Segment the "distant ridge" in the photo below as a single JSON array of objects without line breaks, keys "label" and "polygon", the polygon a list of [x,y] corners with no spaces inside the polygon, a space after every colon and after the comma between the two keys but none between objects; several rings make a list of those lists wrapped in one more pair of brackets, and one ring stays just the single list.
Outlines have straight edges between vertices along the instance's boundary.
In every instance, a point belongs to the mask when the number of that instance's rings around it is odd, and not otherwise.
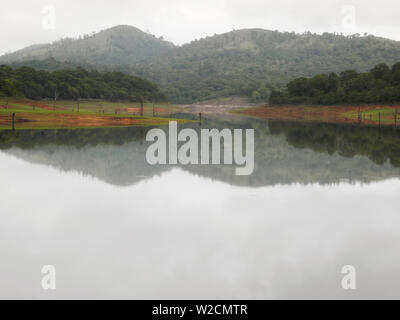
[{"label": "distant ridge", "polygon": [[372,36],[348,36],[326,33],[320,35],[309,33],[299,34],[258,29],[243,29],[209,37],[179,46],[155,37],[130,26],[119,26],[77,39],[64,39],[52,44],[31,46],[13,53],[0,57],[0,64],[4,63],[21,65],[25,63],[36,68],[49,67],[59,68],[77,65],[89,66],[101,69],[120,71],[151,80],[160,86],[168,95],[172,102],[187,103],[231,96],[243,96],[255,102],[267,101],[272,89],[281,89],[286,83],[294,78],[312,76],[319,73],[340,72],[351,69],[361,72],[368,71],[380,62],[391,65],[400,60],[400,42]]},{"label": "distant ridge", "polygon": [[173,44],[148,34],[134,27],[125,25],[120,25],[100,32],[92,35],[85,35],[77,39],[65,38],[51,44],[47,44],[33,45],[13,53],[4,55],[0,57],[0,63],[12,63],[30,60],[40,60],[53,58],[59,61],[67,61],[81,64],[82,63],[106,65],[114,65],[127,64],[167,53],[170,50],[174,48]]}]

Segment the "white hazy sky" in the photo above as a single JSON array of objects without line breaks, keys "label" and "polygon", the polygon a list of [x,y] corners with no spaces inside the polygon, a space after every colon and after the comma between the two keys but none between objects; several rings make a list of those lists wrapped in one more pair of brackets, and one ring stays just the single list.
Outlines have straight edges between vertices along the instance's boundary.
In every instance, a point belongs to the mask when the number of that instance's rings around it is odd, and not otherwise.
[{"label": "white hazy sky", "polygon": [[51,42],[63,37],[76,37],[84,33],[96,32],[106,28],[121,24],[129,24],[178,44],[182,44],[201,37],[243,28],[261,28],[274,30],[299,32],[310,31],[319,33],[326,32],[341,32],[345,34],[368,33],[393,39],[400,40],[400,0],[289,0],[118,0],[108,1],[100,0],[1,0],[0,21],[0,54],[16,50],[32,44]]}]

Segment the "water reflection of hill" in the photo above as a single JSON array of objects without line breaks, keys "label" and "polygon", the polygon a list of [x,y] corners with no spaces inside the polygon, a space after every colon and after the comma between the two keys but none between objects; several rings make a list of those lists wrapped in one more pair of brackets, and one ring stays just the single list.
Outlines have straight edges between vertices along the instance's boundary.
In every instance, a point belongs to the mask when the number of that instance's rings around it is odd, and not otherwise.
[{"label": "water reflection of hill", "polygon": [[301,149],[308,148],[318,152],[326,152],[330,154],[337,153],[344,157],[353,157],[358,155],[362,155],[367,157],[378,164],[384,164],[387,160],[396,167],[400,167],[400,131],[390,128],[363,127],[345,126],[341,126],[330,124],[294,123],[275,122],[271,122],[269,127],[272,134],[284,134],[289,144]]},{"label": "water reflection of hill", "polygon": [[[181,168],[194,174],[235,185],[255,187],[269,185],[299,183],[315,183],[328,184],[343,181],[362,182],[366,183],[400,176],[400,133],[391,129],[363,128],[318,124],[283,123],[277,122],[270,123],[242,118],[235,122],[234,128],[254,128],[256,137],[255,146],[255,170],[252,176],[244,177],[235,177],[234,172],[235,166],[187,166]],[[76,171],[93,176],[108,183],[121,186],[130,185],[172,169],[170,166],[149,166],[145,160],[145,154],[148,144],[144,140],[148,128],[133,127],[114,129],[86,129],[68,130],[0,132],[0,149],[26,161],[51,166],[64,171]],[[203,127],[222,129],[231,125],[233,120],[214,119],[204,121]],[[199,125],[190,125],[198,130]]]}]

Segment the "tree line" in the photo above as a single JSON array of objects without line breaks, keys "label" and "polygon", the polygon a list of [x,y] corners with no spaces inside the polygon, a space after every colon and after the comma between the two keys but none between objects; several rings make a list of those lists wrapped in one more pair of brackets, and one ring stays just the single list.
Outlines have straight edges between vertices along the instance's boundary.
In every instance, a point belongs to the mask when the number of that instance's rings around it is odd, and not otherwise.
[{"label": "tree line", "polygon": [[320,74],[310,78],[301,77],[291,81],[287,85],[287,90],[283,91],[272,91],[270,99],[270,104],[319,104],[326,105],[363,103],[372,104],[379,103],[392,104],[400,102],[400,61],[392,66],[392,68],[385,64],[378,64],[368,72],[363,73],[359,73],[354,70],[350,70],[342,72],[338,75],[336,73],[324,74]]},{"label": "tree line", "polygon": [[316,74],[334,72],[338,73],[344,70],[354,69],[358,72],[366,72],[379,63],[383,62],[390,64],[397,62],[400,55],[400,43],[367,35],[363,36],[354,35],[350,37],[326,33],[322,35],[307,33],[301,35],[293,33],[285,33],[255,29],[253,30],[242,30],[206,38],[174,49],[167,55],[152,58],[151,61],[140,61],[127,68],[133,74],[153,81],[166,91],[171,101],[179,103],[187,103],[232,96],[248,97],[250,101],[258,103],[268,102],[272,90],[284,90],[288,81],[300,77],[311,77]]},{"label": "tree line", "polygon": [[378,128],[369,126],[359,127],[355,131],[353,126],[323,123],[312,123],[284,122],[274,121],[269,123],[269,127],[271,134],[275,135],[280,134],[284,134],[289,145],[299,149],[310,149],[319,152],[325,152],[331,155],[338,154],[343,157],[352,158],[358,155],[367,157],[375,163],[379,165],[384,165],[388,160],[393,167],[400,167],[400,154],[397,147],[392,147],[400,145],[400,136],[399,132],[389,127]]},{"label": "tree line", "polygon": [[94,70],[89,71],[79,67],[72,70],[61,70],[50,72],[42,70],[36,70],[30,67],[21,67],[14,69],[6,65],[0,65],[0,96],[22,96],[33,100],[48,99],[63,99],[67,100],[88,99],[101,99],[111,101],[165,101],[166,97],[159,89],[156,85],[149,81],[128,75],[121,72],[101,72]]}]

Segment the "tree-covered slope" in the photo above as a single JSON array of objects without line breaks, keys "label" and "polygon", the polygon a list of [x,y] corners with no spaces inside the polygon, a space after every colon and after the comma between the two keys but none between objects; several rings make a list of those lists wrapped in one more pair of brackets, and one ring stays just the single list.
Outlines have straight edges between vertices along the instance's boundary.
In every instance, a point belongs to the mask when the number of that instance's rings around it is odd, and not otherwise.
[{"label": "tree-covered slope", "polygon": [[342,71],[339,76],[335,73],[314,75],[316,76],[309,78],[302,77],[292,80],[287,85],[287,90],[283,91],[274,91],[271,96],[270,101],[271,104],[322,104],[326,105],[364,103],[375,104],[392,104],[400,102],[400,61],[391,67],[385,64],[379,64],[370,70],[370,72],[358,73],[353,70]]},{"label": "tree-covered slope", "polygon": [[64,40],[52,45],[32,47],[0,58],[0,62],[9,62],[47,59],[47,64],[51,65],[51,57],[58,61],[110,70],[117,70],[148,79],[158,84],[168,95],[171,101],[185,103],[229,96],[244,96],[256,101],[267,101],[272,89],[282,89],[289,80],[299,77],[307,77],[322,73],[333,72],[341,72],[350,68],[363,73],[379,63],[393,64],[400,59],[400,42],[372,36],[346,36],[326,33],[322,35],[307,33],[303,34],[287,33],[257,29],[240,30],[201,39],[179,47],[130,27],[125,26],[113,28],[92,36],[76,40]]},{"label": "tree-covered slope", "polygon": [[189,102],[210,99],[221,96],[242,95],[250,97],[256,101],[266,101],[270,90],[274,88],[282,88],[286,82],[296,77],[313,75],[326,72],[339,72],[349,69],[354,69],[358,71],[367,71],[377,64],[384,62],[393,65],[400,57],[400,42],[370,36],[362,37],[348,37],[330,34],[319,35],[307,34],[282,33],[256,29],[236,31],[200,40],[176,49],[167,57],[155,58],[145,64],[135,64],[133,72],[154,81],[167,91],[173,101]]},{"label": "tree-covered slope", "polygon": [[131,26],[117,26],[91,35],[85,35],[77,39],[68,38],[60,40],[51,44],[38,45],[34,45],[10,54],[0,57],[0,63],[6,64],[32,60],[40,60],[52,58],[62,62],[67,61],[71,63],[101,65],[107,65],[111,66],[125,64],[129,64],[159,55],[163,55],[173,48],[173,44],[157,38]]},{"label": "tree-covered slope", "polygon": [[17,69],[13,69],[3,64],[0,68],[0,97],[9,96],[16,96],[20,95],[32,99],[58,98],[63,99],[103,99],[113,101],[119,100],[134,101],[150,100],[153,101],[162,101],[166,99],[157,86],[149,81],[118,72],[106,72],[90,71],[80,68],[73,70],[60,70],[52,72],[43,71],[43,70],[38,71],[29,67],[22,67]]}]

